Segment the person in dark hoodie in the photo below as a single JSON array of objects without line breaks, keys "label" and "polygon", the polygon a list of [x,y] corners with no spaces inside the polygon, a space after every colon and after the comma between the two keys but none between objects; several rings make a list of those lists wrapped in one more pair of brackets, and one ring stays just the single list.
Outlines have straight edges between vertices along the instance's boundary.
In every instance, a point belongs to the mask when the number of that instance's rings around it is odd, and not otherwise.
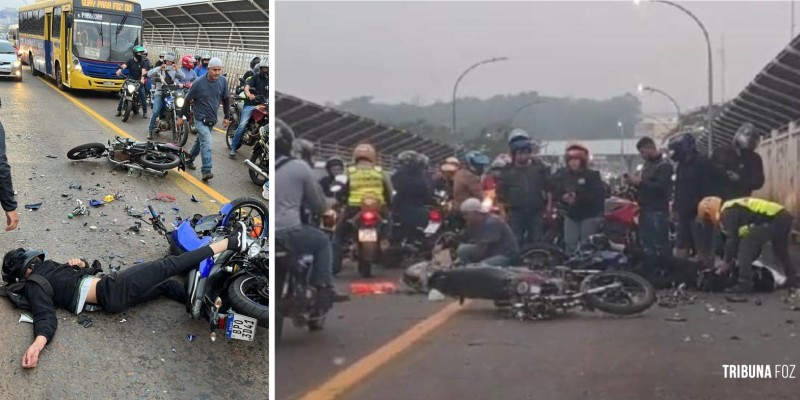
[{"label": "person in dark hoodie", "polygon": [[605,193],[605,187],[598,171],[593,170],[588,167],[589,157],[589,150],[581,144],[573,144],[567,147],[565,157],[566,167],[558,171],[553,178],[554,186],[554,196],[562,202],[566,211],[566,215],[564,219],[564,239],[566,250],[569,254],[575,251],[579,243],[586,241],[590,235],[597,233],[603,220]]},{"label": "person in dark hoodie", "polygon": [[751,196],[753,191],[760,189],[765,181],[762,158],[755,151],[759,143],[759,137],[752,123],[745,123],[735,133],[731,144],[713,153],[712,160],[714,166],[720,194],[723,201]]},{"label": "person in dark hoodie", "polygon": [[226,250],[243,253],[246,249],[247,230],[243,222],[239,222],[227,238],[198,249],[175,256],[169,256],[159,260],[137,264],[112,275],[94,276],[99,268],[96,264],[90,269],[86,261],[74,258],[63,264],[46,258],[46,254],[42,250],[18,248],[5,253],[2,268],[2,279],[8,285],[4,288],[8,297],[20,307],[32,311],[34,340],[21,359],[23,368],[35,368],[38,364],[39,356],[45,345],[51,342],[56,332],[58,321],[55,311],[56,306],[79,315],[87,306],[94,305],[109,313],[120,313],[133,306],[164,296],[180,302],[186,302],[187,294],[183,284],[170,278],[188,272],[202,261]]},{"label": "person in dark hoodie", "polygon": [[516,235],[519,246],[539,241],[543,234],[545,209],[549,209],[548,185],[549,169],[543,162],[531,156],[533,152],[533,144],[528,133],[520,129],[515,129],[509,134],[508,145],[512,163],[502,171],[497,188],[497,200],[506,207],[512,229]]},{"label": "person in dark hoodie", "polygon": [[673,169],[671,165],[663,156],[652,139],[648,137],[644,137],[637,142],[637,148],[645,162],[641,173],[635,175],[623,174],[626,183],[637,189],[637,201],[640,208],[638,233],[645,259],[644,264],[648,273],[663,270],[661,260],[670,253],[669,238],[669,203],[672,192],[673,183],[672,179]]},{"label": "person in dark hoodie", "polygon": [[398,168],[391,177],[392,185],[395,191],[392,207],[392,220],[400,225],[397,232],[392,232],[393,242],[396,243],[404,238],[408,238],[413,232],[420,231],[425,228],[428,218],[426,206],[433,204],[433,181],[427,171],[428,163],[428,157],[413,150],[407,150],[398,154],[397,158],[399,164]]},{"label": "person in dark hoodie", "polygon": [[668,144],[670,158],[677,163],[673,211],[676,216],[677,227],[675,243],[675,256],[680,259],[687,259],[693,248],[705,265],[710,267],[713,262],[713,254],[711,250],[711,241],[713,232],[705,226],[696,222],[697,212],[697,204],[704,198],[714,194],[714,179],[713,170],[709,159],[698,152],[696,145],[696,138],[692,132],[686,132],[672,138]]}]

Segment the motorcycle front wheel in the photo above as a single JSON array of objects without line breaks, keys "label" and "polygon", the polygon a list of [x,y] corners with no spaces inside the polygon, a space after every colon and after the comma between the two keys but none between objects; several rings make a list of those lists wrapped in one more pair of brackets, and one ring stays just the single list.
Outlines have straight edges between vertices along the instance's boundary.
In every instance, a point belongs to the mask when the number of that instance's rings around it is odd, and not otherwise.
[{"label": "motorcycle front wheel", "polygon": [[258,326],[264,327],[268,327],[269,323],[269,291],[267,281],[261,281],[254,276],[250,275],[242,275],[235,280],[228,288],[228,295],[232,303],[232,307],[235,312],[255,318],[258,322]]},{"label": "motorcycle front wheel", "polygon": [[587,294],[586,298],[588,305],[608,313],[618,315],[631,315],[640,313],[651,307],[656,301],[655,289],[646,279],[636,274],[626,271],[614,270],[591,275],[585,278],[581,284],[580,291],[584,292],[604,286],[618,283],[621,287],[609,289],[595,294]]},{"label": "motorcycle front wheel", "polygon": [[156,170],[161,171],[172,169],[176,167],[180,164],[180,158],[177,154],[152,151],[147,153],[146,153],[140,157],[139,162],[142,166]]},{"label": "motorcycle front wheel", "polygon": [[172,138],[171,143],[176,145],[180,147],[184,147],[187,143],[190,129],[189,124],[185,123],[179,127],[175,124],[174,116],[169,116],[170,120],[169,125],[173,127],[172,134]]},{"label": "motorcycle front wheel", "polygon": [[123,105],[124,109],[124,111],[122,117],[122,121],[126,123],[130,116],[130,115],[133,110],[133,101],[131,101],[125,100]]},{"label": "motorcycle front wheel", "polygon": [[[269,167],[268,164],[268,155],[265,156],[263,151],[260,145],[257,145],[250,159],[252,163],[263,169],[261,170],[267,171]],[[254,184],[258,186],[262,186],[266,183],[267,179],[262,176],[251,169],[248,169],[249,176],[251,180]]]},{"label": "motorcycle front wheel", "polygon": [[68,159],[75,160],[81,160],[89,158],[99,158],[105,155],[106,149],[105,145],[98,143],[88,143],[76,147],[68,151],[67,155]]},{"label": "motorcycle front wheel", "polygon": [[[235,133],[238,127],[238,123],[231,122],[228,126],[227,130],[226,131],[226,144],[229,150],[231,148]],[[236,150],[240,149],[242,145],[242,144],[241,140],[238,146],[237,146]]]},{"label": "motorcycle front wheel", "polygon": [[263,228],[268,220],[268,209],[266,205],[257,199],[249,197],[235,198],[231,203],[231,209],[225,217],[226,222],[224,227],[230,230],[236,222],[244,222],[250,233],[256,230],[256,236],[261,236],[267,234]]}]

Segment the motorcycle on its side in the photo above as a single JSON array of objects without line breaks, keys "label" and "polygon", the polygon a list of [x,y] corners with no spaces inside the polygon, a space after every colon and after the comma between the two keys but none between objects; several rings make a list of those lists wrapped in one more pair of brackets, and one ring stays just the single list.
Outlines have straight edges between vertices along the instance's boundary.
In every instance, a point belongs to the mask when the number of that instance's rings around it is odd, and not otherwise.
[{"label": "motorcycle on its side", "polygon": [[97,158],[106,157],[117,167],[123,167],[155,174],[161,176],[166,176],[169,170],[177,167],[181,170],[185,170],[187,152],[184,148],[168,143],[146,142],[138,142],[132,139],[123,139],[115,136],[115,141],[108,141],[108,146],[101,143],[89,143],[78,146],[68,151],[67,156],[70,160],[84,160],[90,158]]}]

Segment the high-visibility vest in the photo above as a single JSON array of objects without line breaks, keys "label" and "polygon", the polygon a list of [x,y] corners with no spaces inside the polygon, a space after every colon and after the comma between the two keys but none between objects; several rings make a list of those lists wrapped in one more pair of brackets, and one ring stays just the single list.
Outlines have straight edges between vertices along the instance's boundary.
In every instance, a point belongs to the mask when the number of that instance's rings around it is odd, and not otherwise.
[{"label": "high-visibility vest", "polygon": [[[761,199],[750,197],[745,197],[724,202],[721,207],[720,214],[730,207],[738,205],[747,209],[754,213],[762,215],[769,218],[775,217],[780,212],[784,210],[784,207],[780,204]],[[746,225],[739,227],[738,232],[739,237],[744,237],[748,235],[750,230],[750,225]]]},{"label": "high-visibility vest", "polygon": [[348,205],[353,206],[360,206],[363,199],[369,195],[376,198],[380,204],[385,204],[384,191],[384,176],[381,167],[377,166],[364,167],[350,166],[348,169],[349,194]]}]

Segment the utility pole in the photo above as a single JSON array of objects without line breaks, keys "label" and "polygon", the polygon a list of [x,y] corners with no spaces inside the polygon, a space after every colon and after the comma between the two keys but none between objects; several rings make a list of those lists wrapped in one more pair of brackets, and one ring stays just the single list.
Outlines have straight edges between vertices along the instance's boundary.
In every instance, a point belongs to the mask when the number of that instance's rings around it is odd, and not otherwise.
[{"label": "utility pole", "polygon": [[725,68],[725,45],[724,34],[722,34],[721,39],[720,57],[721,59],[721,96],[720,103],[723,104],[725,103],[725,83],[726,79]]}]

